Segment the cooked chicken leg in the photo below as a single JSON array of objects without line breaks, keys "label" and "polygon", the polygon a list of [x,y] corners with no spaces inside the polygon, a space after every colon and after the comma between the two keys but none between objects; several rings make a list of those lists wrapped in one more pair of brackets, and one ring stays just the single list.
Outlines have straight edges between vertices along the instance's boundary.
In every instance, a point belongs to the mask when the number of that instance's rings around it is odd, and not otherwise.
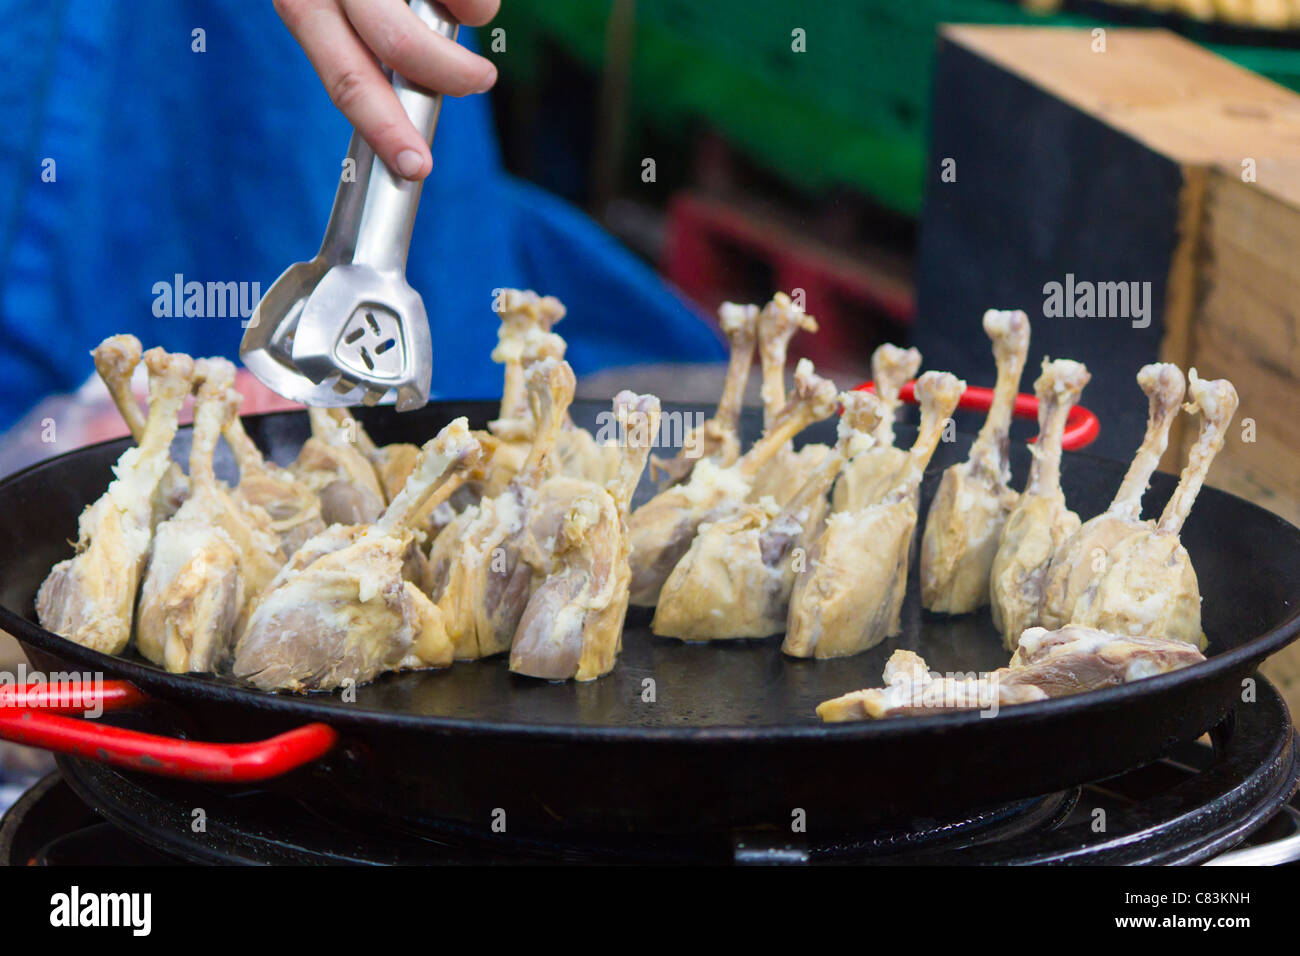
[{"label": "cooked chicken leg", "polygon": [[655,396],[622,392],[614,399],[614,413],[624,436],[621,472],[604,488],[568,477],[553,478],[543,486],[540,503],[529,526],[532,547],[524,553],[535,572],[534,590],[521,616],[511,649],[510,668],[514,672],[552,680],[590,680],[608,673],[614,666],[628,604],[630,575],[627,524],[630,503],[658,429],[661,405]]},{"label": "cooked chicken leg", "polygon": [[352,439],[357,449],[373,467],[386,502],[399,493],[413,469],[420,453],[420,447],[412,443],[399,442],[378,447],[359,421],[345,408],[332,408],[327,411]]},{"label": "cooked chicken leg", "polygon": [[[516,446],[520,465],[538,425],[531,413],[523,382],[528,366],[545,358],[564,359],[566,347],[564,340],[550,331],[566,314],[563,304],[553,297],[541,297],[532,291],[507,289],[502,291],[497,305],[501,321],[498,346],[492,353],[492,359],[505,365],[505,374],[500,417],[488,426],[493,435]],[[619,461],[618,449],[599,444],[591,433],[573,423],[566,411],[551,466],[561,473],[602,483],[617,474]],[[495,465],[489,471],[494,486],[489,493],[499,494],[511,476]],[[505,460],[500,448],[495,456],[500,465]]]},{"label": "cooked chicken leg", "polygon": [[233,388],[234,367],[224,359],[199,359],[195,364],[195,378],[199,383],[190,459],[191,494],[175,515],[157,527],[141,591],[136,636],[137,648],[143,656],[175,673],[212,671],[225,659],[245,621],[251,600],[267,585],[282,564],[283,556],[269,516],[259,506],[242,506],[216,478],[212,459],[224,425],[234,417],[242,396]]},{"label": "cooked chicken leg", "polygon": [[289,574],[258,602],[235,649],[234,674],[266,690],[331,690],[348,682],[363,683],[390,670],[448,666],[452,661],[452,647],[443,613],[421,590],[403,577],[403,561],[414,534],[411,524],[430,496],[450,477],[472,466],[479,450],[462,417],[452,422],[426,444],[405,486],[376,522],[349,544],[319,556]]},{"label": "cooked chicken leg", "polygon": [[1141,636],[1127,636],[1075,625],[1052,631],[1039,627],[1028,628],[1021,636],[1006,673],[1020,683],[1029,683],[1040,688],[1050,697],[1064,696],[1135,681],[1186,667],[1206,659],[1201,652],[1183,641]]},{"label": "cooked chicken leg", "polygon": [[234,493],[237,501],[247,507],[263,509],[271,519],[270,529],[277,535],[283,554],[291,555],[310,537],[324,530],[320,502],[315,493],[286,469],[266,460],[244,429],[238,414],[232,414],[221,431],[239,466],[240,478]]},{"label": "cooked chicken leg", "polygon": [[782,632],[786,628],[791,593],[808,551],[824,528],[827,490],[847,460],[850,448],[874,441],[873,433],[886,411],[883,401],[865,392],[846,392],[839,395],[843,408],[837,445],[822,461],[787,506],[778,511],[773,501],[744,505],[735,515],[702,525],[685,556],[672,571],[663,587],[652,624],[653,633],[692,641],[737,638],[761,638]]},{"label": "cooked chicken leg", "polygon": [[740,457],[739,419],[743,406],[745,389],[753,362],[753,355],[757,337],[758,307],[725,302],[718,309],[719,325],[729,341],[730,356],[722,393],[715,416],[690,431],[675,457],[666,461],[652,455],[650,472],[655,480],[664,475],[663,487],[678,484],[688,478],[696,463],[706,458],[720,467],[728,467]]},{"label": "cooked chicken leg", "polygon": [[1068,508],[1060,484],[1062,438],[1070,409],[1076,404],[1090,376],[1084,365],[1066,359],[1050,362],[1044,358],[1041,374],[1034,387],[1038,400],[1039,442],[1030,448],[1033,458],[1028,483],[1003,528],[991,573],[990,590],[993,623],[1003,635],[1004,645],[1012,651],[1022,631],[1037,624],[1045,576],[1055,552],[1080,526],[1079,516]]},{"label": "cooked chicken leg", "polygon": [[[501,494],[483,500],[452,544],[453,554],[447,565],[444,585],[432,593],[447,616],[449,633],[457,659],[477,659],[509,650],[532,589],[533,568],[520,557],[538,500],[538,489],[551,472],[550,463],[575,385],[574,374],[566,362],[547,358],[528,367],[524,382],[538,428],[526,462]],[[439,546],[447,532],[439,537]]]},{"label": "cooked chicken leg", "polygon": [[787,631],[782,650],[791,656],[824,658],[846,656],[867,650],[900,631],[900,613],[905,593],[911,543],[917,520],[914,499],[925,470],[966,385],[950,373],[926,372],[917,382],[915,390],[921,407],[921,429],[892,490],[881,501],[856,512],[835,512],[827,519],[826,528],[810,550],[807,571],[797,576],[791,597]]},{"label": "cooked chicken leg", "polygon": [[1132,682],[1199,663],[1205,659],[1198,650],[1180,641],[1121,636],[1085,627],[1071,626],[1053,632],[1037,627],[1026,630],[1009,665],[980,678],[946,677],[931,673],[924,660],[911,651],[895,650],[884,670],[885,687],[853,692],[818,705],[817,714],[828,723],[942,712],[957,709],[985,709],[1064,696]]},{"label": "cooked chicken leg", "polygon": [[893,652],[884,669],[884,687],[858,690],[819,704],[815,712],[825,722],[847,722],[901,716],[917,716],[954,710],[975,709],[993,711],[1007,705],[1045,700],[1047,693],[1031,683],[1023,683],[1009,676],[1006,667],[983,677],[946,676],[931,672],[925,660],[913,652],[900,649]]},{"label": "cooked chicken leg", "polygon": [[883,344],[874,351],[871,362],[876,393],[887,411],[876,428],[873,442],[868,447],[865,443],[851,451],[851,460],[841,471],[834,487],[832,502],[835,511],[856,511],[877,502],[892,488],[897,475],[907,457],[907,452],[895,446],[894,428],[896,411],[901,404],[899,393],[902,386],[918,373],[922,357],[916,348],[904,350],[891,344]]},{"label": "cooked chicken leg", "polygon": [[375,521],[384,508],[386,499],[374,467],[357,446],[359,428],[338,420],[325,408],[308,408],[312,435],[303,446],[290,471],[320,498],[322,520],[327,524],[361,524]]},{"label": "cooked chicken leg", "polygon": [[1190,411],[1199,411],[1202,416],[1200,430],[1178,484],[1155,528],[1141,530],[1121,540],[1110,552],[1104,570],[1093,576],[1077,603],[1071,623],[1127,635],[1180,640],[1205,650],[1206,638],[1201,627],[1201,598],[1196,574],[1187,551],[1178,536],[1213,461],[1225,441],[1226,432],[1239,402],[1235,388],[1226,380],[1201,381],[1193,368],[1189,373]]},{"label": "cooked chicken leg", "polygon": [[35,606],[41,626],[84,646],[108,654],[120,654],[130,642],[136,594],[152,538],[152,499],[170,464],[169,448],[177,429],[178,412],[189,394],[194,368],[191,358],[153,349],[143,355],[150,374],[149,412],[139,445],[124,452],[114,468],[115,477],[102,497],[84,510],[79,518],[76,555],[55,565],[39,589]]},{"label": "cooked chicken leg", "polygon": [[833,414],[837,392],[833,382],[814,375],[812,363],[804,359],[796,369],[794,394],[790,403],[774,418],[766,434],[734,464],[724,469],[705,459],[697,463],[687,483],[667,488],[632,513],[629,523],[632,574],[631,603],[640,606],[654,606],[670,573],[689,548],[701,524],[733,515],[752,494],[753,482],[798,433],[811,424]]},{"label": "cooked chicken leg", "polygon": [[[757,321],[764,410],[764,429],[768,431],[786,403],[785,372],[789,342],[795,333],[801,330],[817,332],[818,324],[786,295],[778,292],[762,310]],[[768,495],[780,506],[784,506],[805,482],[818,463],[830,450],[823,444],[806,444],[796,451],[792,442],[787,442],[762,472],[755,477],[750,497],[755,503]]]},{"label": "cooked chicken leg", "polygon": [[983,318],[984,329],[993,342],[997,376],[992,406],[966,461],[946,469],[930,508],[922,538],[920,571],[922,606],[931,611],[950,614],[969,613],[988,603],[990,575],[1002,528],[1018,497],[1008,484],[1010,477],[1009,436],[1013,408],[1029,345],[1029,323],[1025,313],[989,310]]},{"label": "cooked chicken leg", "polygon": [[[137,445],[142,441],[146,422],[131,387],[132,376],[141,359],[142,347],[137,337],[127,334],[110,336],[92,351],[95,366]],[[153,502],[153,525],[173,515],[190,492],[188,478],[175,462],[171,462],[158,486]]]},{"label": "cooked chicken leg", "polygon": [[[433,581],[429,560],[420,546],[427,513],[447,502],[459,489],[472,482],[481,480],[483,459],[482,432],[469,432],[475,440],[474,452],[459,459],[443,473],[435,487],[422,494],[422,500],[413,517],[403,519],[403,526],[412,530],[403,559],[402,575],[405,579],[427,593]],[[306,540],[288,559],[264,593],[274,590],[321,557],[338,551],[358,541],[373,526],[364,524],[333,524]],[[391,503],[385,511],[391,511],[395,506]],[[400,489],[394,503],[402,495]]]},{"label": "cooked chicken leg", "polygon": [[1169,431],[1184,398],[1185,378],[1177,366],[1165,363],[1147,365],[1138,373],[1137,382],[1149,399],[1149,416],[1145,436],[1109,508],[1085,522],[1080,529],[1063,543],[1054,556],[1045,579],[1038,623],[1047,628],[1060,628],[1072,619],[1077,601],[1095,573],[1103,569],[1110,550],[1126,537],[1152,524],[1141,519],[1141,503],[1149,481],[1167,447]]},{"label": "cooked chicken leg", "polygon": [[[524,379],[529,350],[536,348],[535,342],[539,335],[550,333],[554,325],[565,317],[566,311],[562,303],[554,297],[542,297],[530,290],[504,289],[497,304],[500,323],[497,346],[491,356],[493,361],[504,365],[504,380],[499,419],[489,423],[489,431],[507,441],[530,442],[537,424],[532,417]],[[548,357],[563,358],[562,344],[559,353],[552,355],[533,354],[533,361]]]}]

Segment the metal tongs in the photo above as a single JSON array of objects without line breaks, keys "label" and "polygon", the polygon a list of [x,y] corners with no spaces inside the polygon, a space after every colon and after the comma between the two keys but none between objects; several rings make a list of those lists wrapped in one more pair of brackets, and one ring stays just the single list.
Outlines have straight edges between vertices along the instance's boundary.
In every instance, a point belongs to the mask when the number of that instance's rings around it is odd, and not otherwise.
[{"label": "metal tongs", "polygon": [[[431,342],[427,316],[421,297],[407,284],[405,269],[422,183],[404,180],[393,173],[354,132],[320,251],[311,261],[293,264],[273,283],[254,310],[240,347],[241,360],[263,384],[286,398],[312,406],[376,405],[394,393],[398,412],[422,407],[428,400],[432,370]],[[443,98],[392,73],[392,86],[413,124],[431,145]],[[434,0],[410,0],[410,8],[437,33],[455,41],[459,24]]]}]

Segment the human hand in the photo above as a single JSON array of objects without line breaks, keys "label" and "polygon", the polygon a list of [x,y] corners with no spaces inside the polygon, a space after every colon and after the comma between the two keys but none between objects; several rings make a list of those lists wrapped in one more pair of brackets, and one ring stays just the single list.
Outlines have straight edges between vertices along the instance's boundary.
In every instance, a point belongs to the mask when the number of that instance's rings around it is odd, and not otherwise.
[{"label": "human hand", "polygon": [[[272,0],[278,13],[307,55],[333,102],[391,170],[409,180],[422,180],[433,167],[428,145],[408,118],[380,65],[385,65],[413,83],[447,95],[463,96],[492,88],[498,75],[494,64],[431,30],[402,0]],[[492,20],[499,8],[499,0],[440,0],[451,15],[466,26],[480,26]]]}]

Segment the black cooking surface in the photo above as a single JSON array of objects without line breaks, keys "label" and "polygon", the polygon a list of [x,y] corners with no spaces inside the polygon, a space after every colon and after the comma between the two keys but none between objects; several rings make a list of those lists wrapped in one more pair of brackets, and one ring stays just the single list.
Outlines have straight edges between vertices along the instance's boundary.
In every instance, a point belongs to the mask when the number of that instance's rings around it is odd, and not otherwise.
[{"label": "black cooking surface", "polygon": [[[1300,531],[1265,510],[1209,488],[1203,493],[1183,535],[1200,575],[1211,659],[1188,669],[1105,690],[1005,709],[993,720],[972,711],[824,726],[813,715],[818,701],[878,682],[886,655],[898,646],[916,649],[941,671],[987,671],[1008,659],[985,615],[948,619],[921,614],[911,587],[900,637],[861,657],[820,663],[779,657],[779,638],[695,647],[645,634],[646,613],[635,612],[614,674],[585,685],[540,683],[509,675],[503,660],[456,665],[446,671],[389,676],[361,691],[355,703],[333,695],[294,697],[261,693],[213,678],[166,674],[136,660],[108,658],[32,627],[31,599],[52,562],[66,555],[80,509],[102,492],[121,443],[78,451],[0,482],[8,534],[0,538],[0,623],[17,636],[37,666],[48,671],[91,670],[132,681],[156,702],[157,731],[207,741],[253,741],[316,719],[328,722],[340,735],[336,748],[271,787],[352,818],[380,818],[426,836],[453,824],[472,837],[482,836],[498,809],[507,809],[513,837],[564,842],[584,833],[657,833],[672,841],[707,830],[715,841],[739,831],[789,828],[793,807],[807,813],[809,838],[824,848],[865,827],[915,829],[907,822],[921,813],[936,821],[964,821],[973,808],[1003,808],[1030,795],[1055,793],[1153,761],[1215,725],[1240,701],[1242,684],[1263,657],[1294,637],[1300,582]],[[361,416],[377,441],[424,440],[456,414],[480,425],[495,412],[491,403],[438,403],[406,416],[375,408]],[[1073,453],[1065,462],[1064,480],[1071,505],[1087,516],[1105,508],[1126,465]],[[305,415],[279,414],[248,418],[249,433],[281,462],[293,457],[308,432]],[[943,467],[965,456],[968,438],[941,447],[922,492],[928,500]],[[1160,474],[1147,498],[1147,514],[1159,512],[1176,480]],[[1027,452],[1012,445],[1017,483],[1025,476]],[[586,404],[577,411],[580,422],[592,423],[603,405]],[[807,438],[826,440],[830,424]]]},{"label": "black cooking surface", "polygon": [[[446,670],[385,676],[357,690],[355,702],[333,694],[312,695],[311,702],[351,714],[363,711],[511,723],[644,728],[817,725],[816,704],[848,691],[879,684],[886,659],[898,647],[919,652],[935,670],[947,673],[988,672],[1006,664],[1008,656],[987,611],[951,618],[921,611],[915,556],[902,616],[903,634],[864,654],[831,661],[794,660],[780,654],[780,638],[689,644],[650,633],[650,610],[631,608],[622,652],[613,673],[594,682],[550,684],[510,674],[502,659],[458,663]],[[1269,616],[1285,593],[1300,593],[1300,575],[1293,565],[1269,569],[1253,551],[1254,540],[1199,517],[1221,493],[1207,488],[1183,535],[1202,580],[1211,584],[1203,615],[1213,654],[1226,634],[1229,646],[1280,623]],[[79,485],[41,492],[70,497],[68,508],[56,509],[68,526],[58,533],[45,532],[19,560],[32,567],[7,567],[0,585],[0,602],[34,622],[34,590],[50,565],[68,553],[64,536],[74,536],[79,505],[96,497],[108,483],[107,468],[130,442],[123,440],[93,456]],[[1062,476],[1070,504],[1086,517],[1105,509],[1127,466],[1081,454],[1067,454]],[[494,407],[486,403],[439,406],[422,430],[413,414],[394,416],[390,409],[363,410],[361,417],[378,442],[417,439],[458,413],[469,413],[472,426],[483,425]],[[290,462],[308,434],[305,415],[272,415],[248,420],[250,433],[281,462]],[[971,438],[962,436],[940,446],[922,487],[923,507],[927,507],[944,467],[965,458]],[[1146,500],[1146,514],[1158,513],[1175,484],[1173,476],[1155,475]],[[574,420],[596,430],[605,403],[577,403]],[[1014,484],[1022,484],[1030,460],[1025,444],[1013,442]],[[803,441],[834,441],[834,424],[825,422],[804,432]],[[1233,601],[1214,595],[1213,581],[1234,580]],[[752,410],[745,419],[746,441],[755,438],[760,422]],[[899,426],[899,444],[910,444],[916,429],[906,424]],[[175,456],[184,458],[190,436],[185,428],[177,441]],[[230,678],[193,675],[186,680],[234,683]],[[648,479],[639,488],[638,503],[654,493]],[[157,669],[132,651],[124,658],[152,670]],[[1021,438],[1033,434],[1032,423],[1016,423]],[[1277,518],[1278,526],[1300,541],[1300,536]],[[228,460],[219,470],[232,474]]]}]

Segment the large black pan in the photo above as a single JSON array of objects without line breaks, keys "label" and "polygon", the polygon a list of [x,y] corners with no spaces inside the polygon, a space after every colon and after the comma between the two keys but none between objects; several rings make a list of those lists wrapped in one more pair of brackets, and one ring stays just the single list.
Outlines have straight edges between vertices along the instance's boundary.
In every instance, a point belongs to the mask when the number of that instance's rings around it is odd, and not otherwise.
[{"label": "large black pan", "polygon": [[[1,481],[0,626],[19,638],[39,668],[99,671],[129,680],[165,706],[153,715],[154,727],[208,741],[252,740],[317,720],[337,728],[341,741],[329,754],[278,782],[307,799],[420,825],[449,820],[485,833],[503,812],[509,832],[602,831],[679,832],[773,826],[786,831],[801,810],[810,835],[847,831],[879,821],[936,816],[1056,790],[1151,761],[1175,743],[1197,737],[1242,703],[1244,683],[1262,659],[1294,639],[1300,626],[1300,531],[1263,509],[1211,488],[1204,491],[1183,534],[1200,576],[1211,659],[1193,668],[1105,691],[1007,709],[991,720],[970,712],[825,727],[813,715],[818,701],[880,681],[884,660],[895,647],[915,648],[938,671],[985,671],[1007,660],[986,613],[951,620],[923,614],[910,587],[901,637],[854,659],[819,662],[784,659],[777,639],[691,646],[649,634],[647,613],[632,611],[616,671],[590,684],[549,684],[511,675],[502,660],[457,664],[446,671],[391,675],[360,689],[353,704],[332,696],[270,696],[216,677],[168,675],[136,657],[110,658],[65,641],[35,624],[33,597],[51,565],[67,555],[79,511],[104,490],[124,441],[86,448],[45,462]],[[489,403],[434,403],[418,413],[373,410],[364,420],[378,442],[423,440],[456,414],[480,427],[494,412]],[[1068,454],[1064,477],[1070,504],[1086,517],[1103,510],[1122,476],[1123,465],[1081,454]],[[248,418],[249,433],[280,462],[292,460],[307,433],[305,415],[287,413]],[[923,490],[927,505],[942,467],[965,456],[968,441],[942,446]],[[1174,479],[1157,475],[1147,501],[1148,514],[1162,507]],[[579,403],[574,416],[589,423],[603,406]],[[1017,442],[1014,463],[1021,481],[1028,456]]]}]

